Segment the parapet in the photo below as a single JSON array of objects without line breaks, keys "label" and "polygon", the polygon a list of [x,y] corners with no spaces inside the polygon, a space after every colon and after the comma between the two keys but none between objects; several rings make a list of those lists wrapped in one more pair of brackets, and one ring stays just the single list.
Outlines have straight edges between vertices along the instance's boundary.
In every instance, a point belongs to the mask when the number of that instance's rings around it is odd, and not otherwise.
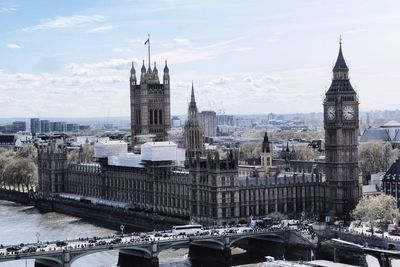
[{"label": "parapet", "polygon": [[222,156],[218,151],[212,152],[209,151],[202,155],[197,155],[195,159],[188,159],[189,165],[189,169],[193,169],[207,171],[238,171],[238,151],[235,149],[230,149],[223,152]]}]

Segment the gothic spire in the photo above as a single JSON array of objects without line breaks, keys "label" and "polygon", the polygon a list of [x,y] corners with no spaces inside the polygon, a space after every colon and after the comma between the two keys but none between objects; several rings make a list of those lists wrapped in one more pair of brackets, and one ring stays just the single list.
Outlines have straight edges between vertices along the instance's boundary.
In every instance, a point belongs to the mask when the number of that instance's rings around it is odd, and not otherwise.
[{"label": "gothic spire", "polygon": [[169,69],[167,64],[167,60],[165,60],[164,74],[165,73],[169,73]]},{"label": "gothic spire", "polygon": [[194,102],[195,104],[195,102],[194,87],[193,82],[192,80],[191,94],[191,102]]},{"label": "gothic spire", "polygon": [[354,89],[353,89],[349,79],[349,70],[345,61],[344,58],[342,51],[342,42],[340,37],[339,47],[339,51],[337,59],[335,65],[333,69],[333,77],[331,85],[328,91],[327,90],[327,94],[336,94],[345,92],[348,93],[355,93]]},{"label": "gothic spire", "polygon": [[342,43],[340,38],[340,41],[339,46],[340,44],[338,56],[334,67],[333,70],[333,71],[346,70],[348,71],[349,70],[344,59],[344,57],[342,51]]},{"label": "gothic spire", "polygon": [[131,74],[136,74],[136,72],[134,67],[134,63],[132,60]]},{"label": "gothic spire", "polygon": [[144,73],[146,72],[146,68],[144,63],[144,59],[143,61],[142,68],[141,67],[141,72]]},{"label": "gothic spire", "polygon": [[268,153],[272,152],[270,150],[270,143],[269,141],[267,132],[265,132],[264,138],[262,146],[262,152],[264,153]]}]

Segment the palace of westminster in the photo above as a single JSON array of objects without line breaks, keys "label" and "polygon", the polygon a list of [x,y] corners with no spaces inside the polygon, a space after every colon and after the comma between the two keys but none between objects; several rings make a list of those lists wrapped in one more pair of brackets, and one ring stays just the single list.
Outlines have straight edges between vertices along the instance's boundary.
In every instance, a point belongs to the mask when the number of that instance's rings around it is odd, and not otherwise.
[{"label": "palace of westminster", "polygon": [[348,215],[354,208],[361,196],[361,186],[358,176],[358,143],[357,136],[359,124],[358,97],[349,80],[349,70],[344,59],[340,42],[339,52],[333,71],[332,83],[323,101],[325,137],[325,162],[291,162],[285,167],[273,164],[272,148],[266,132],[262,146],[261,161],[262,175],[239,176],[238,153],[237,149],[229,149],[223,152],[214,151],[205,149],[203,131],[199,123],[193,85],[191,89],[191,98],[188,109],[188,119],[184,128],[184,161],[177,161],[178,146],[169,140],[167,133],[170,129],[170,78],[169,69],[166,61],[161,82],[156,65],[141,68],[140,80],[132,63],[130,74],[131,133],[132,147],[141,138],[151,135],[154,139],[141,145],[141,153],[128,153],[126,144],[118,141],[95,145],[95,163],[68,163],[66,149],[50,145],[39,149],[38,159],[39,173],[39,191],[46,195],[65,193],[111,201],[130,203],[136,207],[171,216],[177,216],[205,224],[227,224],[248,221],[250,217],[263,217],[276,211],[295,217],[305,213],[309,216],[327,216]]}]

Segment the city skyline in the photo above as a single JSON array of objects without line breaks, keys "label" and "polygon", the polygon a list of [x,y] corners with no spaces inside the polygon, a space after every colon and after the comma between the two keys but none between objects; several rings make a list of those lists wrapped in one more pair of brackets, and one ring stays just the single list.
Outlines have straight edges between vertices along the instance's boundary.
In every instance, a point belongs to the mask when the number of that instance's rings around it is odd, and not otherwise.
[{"label": "city skyline", "polygon": [[[393,1],[375,2],[328,3],[283,1],[278,3],[255,1],[250,4],[236,2],[202,3],[174,0],[150,2],[141,1],[121,1],[112,5],[107,1],[85,2],[78,5],[67,2],[54,3],[46,0],[39,5],[25,1],[4,1],[0,6],[0,18],[4,25],[0,31],[3,37],[0,46],[0,54],[3,60],[0,64],[0,89],[3,94],[0,104],[2,117],[66,117],[129,116],[129,70],[133,59],[136,70],[140,69],[143,58],[147,67],[147,48],[143,45],[147,38],[147,33],[151,33],[152,61],[157,61],[159,70],[164,67],[164,59],[168,60],[171,78],[171,114],[185,114],[190,96],[191,80],[194,84],[199,110],[223,110],[231,114],[287,113],[322,112],[322,97],[331,81],[331,70],[336,59],[339,46],[339,34],[343,35],[343,53],[350,70],[351,81],[360,96],[360,111],[396,109],[396,77],[399,72],[397,48],[399,43],[394,34],[400,23],[400,17],[394,12],[399,4]],[[380,92],[384,91],[388,94],[376,94],[377,88]]]}]

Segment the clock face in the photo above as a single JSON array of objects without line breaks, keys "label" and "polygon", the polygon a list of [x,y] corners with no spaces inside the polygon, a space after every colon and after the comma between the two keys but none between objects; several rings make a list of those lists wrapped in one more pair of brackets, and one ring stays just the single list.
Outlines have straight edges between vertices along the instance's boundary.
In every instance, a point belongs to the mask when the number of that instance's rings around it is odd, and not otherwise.
[{"label": "clock face", "polygon": [[329,106],[327,109],[327,116],[328,120],[333,120],[335,117],[335,107],[333,106]]},{"label": "clock face", "polygon": [[348,120],[349,120],[353,119],[355,114],[354,112],[354,108],[351,106],[345,106],[343,109],[343,119]]}]

